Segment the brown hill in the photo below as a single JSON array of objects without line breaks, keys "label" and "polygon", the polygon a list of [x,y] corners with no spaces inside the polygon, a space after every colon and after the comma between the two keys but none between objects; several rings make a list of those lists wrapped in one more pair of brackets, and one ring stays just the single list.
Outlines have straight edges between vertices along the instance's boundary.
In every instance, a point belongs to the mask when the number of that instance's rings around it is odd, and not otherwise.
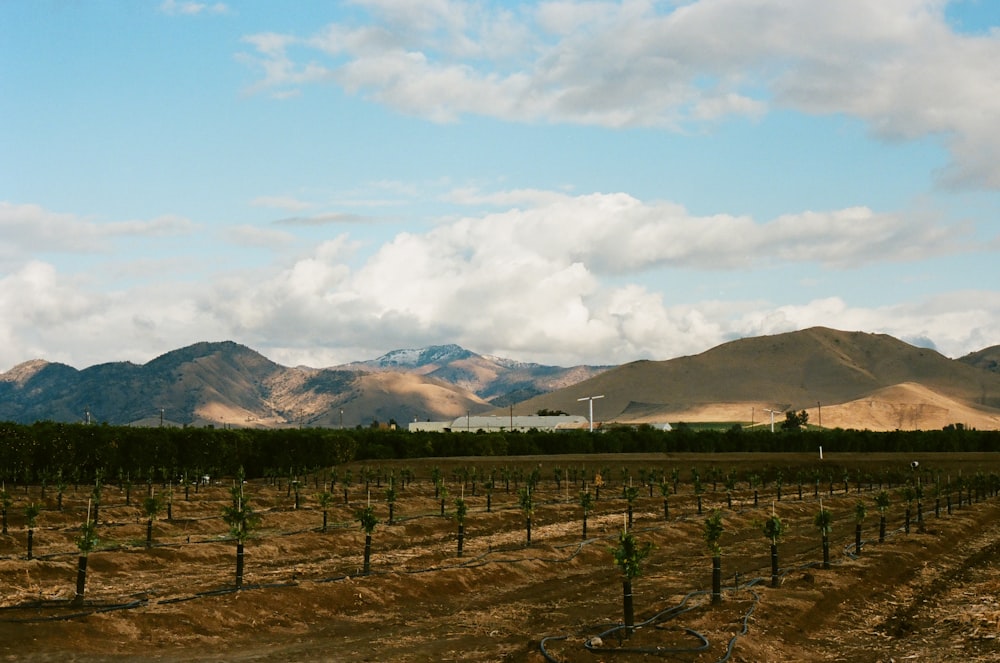
[{"label": "brown hill", "polygon": [[103,364],[79,371],[71,367],[37,360],[23,363],[0,375],[0,419],[28,423],[40,420],[79,422],[91,417],[93,421],[121,424],[169,422],[183,425],[282,426],[314,425],[351,427],[396,419],[401,423],[417,418],[449,419],[469,411],[478,413],[490,407],[473,393],[438,380],[408,374],[283,367],[242,345],[231,342],[197,344],[171,352],[140,366],[126,362]]},{"label": "brown hill", "polygon": [[1000,346],[993,346],[965,355],[957,360],[961,362],[982,369],[994,372],[1000,372]]},{"label": "brown hill", "polygon": [[759,424],[769,419],[768,409],[778,411],[779,422],[786,410],[808,410],[811,423],[877,430],[904,428],[941,428],[941,423],[962,423],[981,428],[999,428],[996,417],[1000,414],[1000,375],[948,358],[930,349],[914,347],[890,336],[815,327],[797,332],[732,341],[697,355],[662,361],[643,361],[627,364],[562,390],[534,398],[517,406],[524,411],[547,409],[587,415],[587,403],[577,399],[600,395],[605,397],[594,402],[595,420],[630,422],[729,421]]}]

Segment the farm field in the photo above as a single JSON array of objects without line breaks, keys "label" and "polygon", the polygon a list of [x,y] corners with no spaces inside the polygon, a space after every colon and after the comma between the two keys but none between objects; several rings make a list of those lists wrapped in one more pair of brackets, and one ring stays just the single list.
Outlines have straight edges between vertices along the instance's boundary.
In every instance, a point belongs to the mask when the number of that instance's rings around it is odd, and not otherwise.
[{"label": "farm field", "polygon": [[[244,493],[263,519],[246,546],[243,590],[234,591],[235,546],[220,515],[230,500],[231,477],[171,490],[171,519],[161,512],[154,523],[152,547],[146,548],[145,483],[126,490],[110,479],[102,488],[97,549],[90,553],[84,605],[73,606],[79,552],[75,544],[93,486],[66,487],[60,512],[54,486],[9,486],[8,533],[0,536],[0,658],[35,661],[606,661],[990,661],[1000,659],[1000,502],[995,495],[1000,456],[971,454],[828,454],[824,460],[801,454],[653,454],[431,459],[353,463],[338,468],[325,532],[317,496],[330,476],[325,472],[303,476],[298,509],[287,477],[250,480]],[[611,554],[627,518],[626,487],[637,488],[630,532],[653,547],[633,585],[637,629],[626,639],[622,629],[622,577]],[[722,603],[710,604],[711,558],[703,536],[705,519],[714,508],[722,512]],[[770,544],[761,527],[773,510],[786,527],[779,547],[779,585],[771,586]],[[362,575],[365,534],[354,513],[370,503],[380,521],[372,534],[371,573]],[[822,568],[821,537],[813,521],[821,506],[833,514],[829,569]],[[906,479],[923,488],[921,525],[914,500],[909,533],[904,531],[906,505],[900,488]],[[518,489],[537,471],[529,542]],[[27,559],[24,507],[31,501],[42,506],[33,534],[33,559]],[[879,542],[879,515],[874,496],[882,489],[890,494],[885,541]],[[459,496],[467,503],[462,556],[458,556],[455,503]],[[855,511],[859,499],[867,506],[861,553],[855,556]],[[595,497],[583,537],[582,481]],[[396,477],[392,524],[386,496],[389,475]],[[482,482],[492,469],[495,484],[489,497]],[[435,497],[437,474],[448,495]],[[727,490],[725,476],[735,472],[736,484]],[[605,482],[596,495],[595,474]]]}]

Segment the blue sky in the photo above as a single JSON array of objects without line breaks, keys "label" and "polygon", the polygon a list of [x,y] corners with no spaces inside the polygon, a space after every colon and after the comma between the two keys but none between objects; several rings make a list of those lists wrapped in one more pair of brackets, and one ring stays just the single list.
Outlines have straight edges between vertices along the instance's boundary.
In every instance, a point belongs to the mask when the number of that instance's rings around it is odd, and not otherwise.
[{"label": "blue sky", "polygon": [[839,0],[729,0],[524,3],[380,0],[339,2],[0,1],[0,311],[0,372],[36,356],[81,367],[114,360],[142,361],[201,340],[236,340],[285,365],[327,366],[410,347],[454,342],[478,352],[552,364],[616,363],[697,353],[728,340],[815,326],[890,334],[954,357],[1000,342],[1000,4],[983,0]]}]

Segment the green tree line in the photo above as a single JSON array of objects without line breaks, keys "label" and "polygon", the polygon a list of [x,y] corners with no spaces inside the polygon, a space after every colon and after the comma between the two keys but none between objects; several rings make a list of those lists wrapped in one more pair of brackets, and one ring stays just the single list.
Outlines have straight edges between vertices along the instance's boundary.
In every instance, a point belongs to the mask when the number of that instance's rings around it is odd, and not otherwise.
[{"label": "green tree line", "polygon": [[830,452],[967,452],[1000,451],[1000,431],[979,431],[951,425],[942,430],[880,432],[834,429],[747,431],[737,424],[727,429],[698,429],[680,424],[669,432],[646,426],[611,428],[595,434],[584,431],[560,432],[447,433],[394,431],[363,428],[344,430],[317,428],[286,429],[148,428],[41,422],[33,424],[0,423],[0,479],[11,482],[42,482],[58,476],[70,481],[89,481],[96,476],[115,477],[126,473],[133,479],[165,480],[185,474],[233,475],[243,466],[249,478],[329,467],[353,460],[382,460],[430,457],[551,455],[570,454],[686,452],[715,453],[738,452],[816,452],[819,446]]}]

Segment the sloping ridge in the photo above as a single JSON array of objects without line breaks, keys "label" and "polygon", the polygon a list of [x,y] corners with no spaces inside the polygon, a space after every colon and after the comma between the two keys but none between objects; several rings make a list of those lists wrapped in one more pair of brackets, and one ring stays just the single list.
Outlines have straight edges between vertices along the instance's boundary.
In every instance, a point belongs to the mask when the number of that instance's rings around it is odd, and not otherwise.
[{"label": "sloping ridge", "polygon": [[[887,335],[840,331],[816,326],[807,330],[731,341],[700,354],[664,361],[641,361],[629,363],[562,390],[531,399],[517,406],[528,413],[544,408],[586,415],[588,404],[577,399],[600,395],[605,398],[595,402],[595,419],[629,421],[750,421],[753,416],[760,423],[766,410],[806,409],[819,413],[820,402],[826,426],[828,407],[861,399],[882,389],[908,383],[918,384],[941,396],[973,408],[1000,409],[1000,376],[948,358],[932,350],[911,345]],[[866,427],[862,420],[851,427]],[[635,404],[643,403],[640,415]]]},{"label": "sloping ridge", "polygon": [[41,361],[26,362],[0,376],[0,419],[29,423],[39,420],[81,422],[91,412],[92,421],[119,424],[159,422],[162,411],[163,420],[192,425],[223,425],[273,427],[296,425],[351,426],[402,417],[451,418],[469,411],[477,413],[489,408],[484,401],[469,392],[439,380],[409,374],[283,367],[245,346],[227,341],[215,343],[203,342],[166,353],[141,366],[125,362],[101,364],[79,371],[69,366]]}]

